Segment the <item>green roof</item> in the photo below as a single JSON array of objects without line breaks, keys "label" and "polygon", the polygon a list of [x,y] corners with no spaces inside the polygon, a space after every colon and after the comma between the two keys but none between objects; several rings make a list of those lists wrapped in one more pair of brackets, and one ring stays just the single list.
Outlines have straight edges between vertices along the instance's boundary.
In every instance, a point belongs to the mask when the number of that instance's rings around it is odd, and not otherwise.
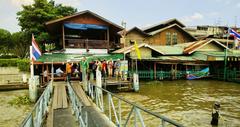
[{"label": "green roof", "polygon": [[162,52],[166,55],[182,55],[183,53],[183,48],[182,47],[172,46],[151,46],[154,48]]},{"label": "green roof", "polygon": [[88,55],[74,54],[57,53],[52,53],[50,54],[44,54],[36,61],[39,62],[56,62],[54,63],[67,62],[65,61],[70,60],[75,62],[79,61],[85,56],[89,62],[96,60],[109,60],[111,59],[115,61],[115,60],[119,59],[123,59],[123,54],[108,54],[94,55],[86,54]]},{"label": "green roof", "polygon": [[[206,54],[210,56],[217,56],[222,57],[220,56],[224,57],[225,56],[225,52],[204,52],[204,54]],[[227,56],[233,56],[240,57],[240,51],[236,50],[231,50],[227,52]]]}]

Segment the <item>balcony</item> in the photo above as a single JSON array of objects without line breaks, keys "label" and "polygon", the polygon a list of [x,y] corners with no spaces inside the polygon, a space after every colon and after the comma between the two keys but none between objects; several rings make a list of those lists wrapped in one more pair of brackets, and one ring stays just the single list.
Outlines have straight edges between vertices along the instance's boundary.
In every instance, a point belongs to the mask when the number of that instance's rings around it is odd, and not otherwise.
[{"label": "balcony", "polygon": [[109,48],[109,44],[108,41],[104,40],[96,40],[80,39],[65,39],[66,43],[65,47],[68,48],[73,48],[88,49],[107,49]]}]

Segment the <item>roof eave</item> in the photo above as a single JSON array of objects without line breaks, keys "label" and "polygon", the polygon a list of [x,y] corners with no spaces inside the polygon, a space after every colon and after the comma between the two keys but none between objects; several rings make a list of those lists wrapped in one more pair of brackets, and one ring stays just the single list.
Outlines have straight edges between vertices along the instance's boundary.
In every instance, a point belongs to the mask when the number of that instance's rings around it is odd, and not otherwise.
[{"label": "roof eave", "polygon": [[99,15],[88,10],[84,10],[86,11],[82,11],[69,16],[65,16],[65,17],[49,21],[45,23],[44,23],[47,28],[48,26],[56,23],[61,22],[67,19],[71,18],[84,14],[89,13],[95,16],[96,17],[101,19],[102,20],[119,29],[119,31],[123,30],[124,28],[106,19]]}]

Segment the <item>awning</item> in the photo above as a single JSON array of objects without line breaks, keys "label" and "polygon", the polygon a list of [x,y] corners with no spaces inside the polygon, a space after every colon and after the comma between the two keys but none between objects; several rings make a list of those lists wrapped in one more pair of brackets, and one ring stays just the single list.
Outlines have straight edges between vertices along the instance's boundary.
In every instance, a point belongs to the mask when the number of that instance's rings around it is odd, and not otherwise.
[{"label": "awning", "polygon": [[64,23],[64,27],[71,29],[80,30],[96,29],[101,30],[106,30],[109,28],[106,26],[101,25],[89,24],[84,24],[70,23]]},{"label": "awning", "polygon": [[106,60],[110,60],[110,59],[114,61],[116,61],[118,59],[123,59],[123,54],[106,54],[96,55],[92,55],[88,54],[90,55],[84,54],[86,55],[82,54],[83,55],[77,54],[73,54],[57,53],[54,53],[50,54],[43,54],[40,58],[36,60],[36,62],[45,63],[64,63],[68,60],[70,60],[72,62],[79,62],[84,57],[86,57],[88,62],[91,62],[97,60],[101,60],[99,61]]}]

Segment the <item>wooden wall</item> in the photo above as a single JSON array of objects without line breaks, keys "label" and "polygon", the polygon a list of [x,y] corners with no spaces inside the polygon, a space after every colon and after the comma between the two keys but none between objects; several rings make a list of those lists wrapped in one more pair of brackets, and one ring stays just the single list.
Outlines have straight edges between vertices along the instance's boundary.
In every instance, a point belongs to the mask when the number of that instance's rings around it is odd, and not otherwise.
[{"label": "wooden wall", "polygon": [[[166,34],[167,32],[171,33],[172,36],[173,33],[177,33],[177,36],[178,44],[180,43],[184,43],[194,41],[191,37],[175,26],[176,27],[172,27],[163,31],[152,36],[147,39],[147,42],[148,40],[149,44],[154,45],[166,45]],[[173,38],[172,41],[173,43]]]},{"label": "wooden wall", "polygon": [[106,26],[110,25],[105,22],[91,15],[85,14],[83,15],[77,16],[66,20],[65,22],[77,23],[84,24],[92,24],[101,25],[106,25]]},{"label": "wooden wall", "polygon": [[[142,58],[148,58],[152,57],[152,50],[148,48],[144,47],[141,47],[139,50]],[[136,51],[134,50],[130,52],[130,57],[132,57],[136,58],[137,56]]]},{"label": "wooden wall", "polygon": [[[110,42],[120,43],[119,42],[119,38],[120,38],[117,34],[117,32],[120,30],[116,30],[114,26],[102,20],[101,19],[89,14],[82,14],[84,15],[77,16],[66,20],[65,22],[77,23],[82,24],[93,24],[107,26],[109,27],[109,38]],[[107,38],[106,36],[105,38]]]},{"label": "wooden wall", "polygon": [[144,42],[145,42],[145,36],[140,33],[136,31],[132,31],[128,33],[125,38],[125,46],[127,46],[131,45],[130,42],[131,41],[136,40],[138,44],[140,44]]}]

